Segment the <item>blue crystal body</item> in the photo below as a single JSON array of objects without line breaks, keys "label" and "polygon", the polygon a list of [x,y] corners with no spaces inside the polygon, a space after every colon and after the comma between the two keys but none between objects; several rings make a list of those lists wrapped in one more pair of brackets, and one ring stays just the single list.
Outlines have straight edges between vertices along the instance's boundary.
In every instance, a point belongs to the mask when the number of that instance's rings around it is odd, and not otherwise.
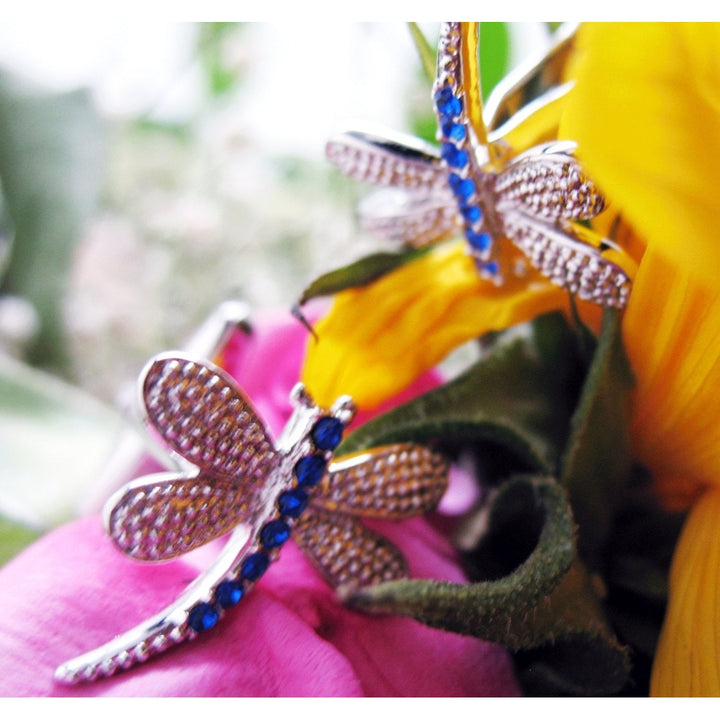
[{"label": "blue crystal body", "polygon": [[441,130],[444,137],[457,142],[464,140],[466,138],[467,132],[465,126],[462,124],[450,121],[442,124]]},{"label": "blue crystal body", "polygon": [[483,252],[490,249],[492,242],[492,236],[487,232],[482,232],[478,233],[468,228],[465,233],[467,239],[471,247],[475,250]]},{"label": "blue crystal body", "polygon": [[191,609],[188,615],[188,624],[195,632],[200,632],[208,630],[215,626],[219,619],[219,611],[215,606],[209,603],[200,603]]},{"label": "blue crystal body", "polygon": [[311,436],[314,443],[319,449],[329,451],[334,450],[339,444],[342,438],[342,433],[344,428],[342,422],[336,418],[330,417],[321,417],[315,424],[311,432]]},{"label": "blue crystal body", "polygon": [[278,498],[278,508],[280,513],[285,516],[292,518],[298,518],[308,505],[308,497],[306,492],[301,488],[295,488],[282,492]]},{"label": "blue crystal body", "polygon": [[450,173],[448,180],[450,186],[453,192],[458,198],[466,200],[473,196],[476,191],[476,186],[474,181],[469,178],[463,178],[455,173]]},{"label": "blue crystal body", "polygon": [[248,556],[243,562],[241,568],[241,577],[246,580],[253,582],[259,579],[268,568],[270,561],[268,555],[263,552],[257,552]]},{"label": "blue crystal body", "polygon": [[453,143],[447,142],[442,144],[441,149],[441,157],[449,166],[457,168],[464,168],[468,163],[469,157],[466,151],[456,147]]},{"label": "blue crystal body", "polygon": [[465,205],[460,207],[461,212],[464,218],[470,222],[475,223],[479,221],[482,217],[482,211],[478,205]]},{"label": "blue crystal body", "polygon": [[463,107],[461,99],[456,97],[449,86],[445,86],[436,92],[434,98],[436,107],[439,113],[450,118],[460,115]]},{"label": "blue crystal body", "polygon": [[244,588],[242,582],[237,580],[227,580],[218,585],[215,592],[215,600],[222,608],[226,609],[238,604],[244,595]]},{"label": "blue crystal body", "polygon": [[273,549],[279,547],[289,539],[290,535],[290,527],[282,518],[268,522],[261,530],[260,535],[260,539],[263,546],[268,549]]},{"label": "blue crystal body", "polygon": [[296,464],[294,471],[299,485],[306,488],[313,487],[318,484],[324,475],[326,468],[326,463],[323,457],[316,455],[312,455],[301,458]]}]

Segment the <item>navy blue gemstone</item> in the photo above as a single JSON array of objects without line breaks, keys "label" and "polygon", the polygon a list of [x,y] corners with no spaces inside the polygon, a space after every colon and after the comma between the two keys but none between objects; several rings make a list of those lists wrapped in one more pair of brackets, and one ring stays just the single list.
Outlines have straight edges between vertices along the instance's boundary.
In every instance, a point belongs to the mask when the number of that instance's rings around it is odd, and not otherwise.
[{"label": "navy blue gemstone", "polygon": [[436,107],[439,113],[451,118],[459,115],[462,111],[462,101],[454,95],[453,91],[449,86],[445,86],[436,93],[434,98]]},{"label": "navy blue gemstone", "polygon": [[200,603],[192,608],[188,616],[188,624],[194,631],[199,632],[208,630],[215,626],[219,619],[220,615],[218,609],[213,605],[209,603]]},{"label": "navy blue gemstone", "polygon": [[326,467],[326,461],[322,456],[316,455],[312,455],[301,458],[295,465],[294,472],[299,485],[306,488],[313,487],[319,483],[325,473]]},{"label": "navy blue gemstone", "polygon": [[492,236],[487,232],[482,232],[478,233],[471,230],[470,228],[465,231],[466,238],[473,249],[483,252],[488,250],[492,243]]},{"label": "navy blue gemstone", "polygon": [[238,604],[244,595],[244,588],[242,582],[237,580],[227,580],[218,585],[215,592],[215,600],[224,610]]},{"label": "navy blue gemstone", "polygon": [[464,218],[470,222],[474,223],[479,221],[482,217],[482,212],[480,207],[476,205],[467,205],[459,207]]},{"label": "navy blue gemstone", "polygon": [[307,506],[308,500],[307,492],[300,488],[296,488],[291,490],[285,491],[278,496],[278,508],[281,514],[288,517],[295,518],[300,516]]},{"label": "navy blue gemstone", "polygon": [[441,157],[450,167],[463,168],[468,164],[468,154],[466,151],[456,147],[453,143],[443,143],[441,147]]},{"label": "navy blue gemstone", "polygon": [[454,141],[461,141],[465,139],[467,134],[465,126],[459,123],[451,122],[444,122],[441,128],[443,136]]},{"label": "navy blue gemstone", "polygon": [[490,262],[483,263],[481,267],[484,272],[491,275],[497,275],[499,272],[499,267],[497,262],[493,261],[488,261]]},{"label": "navy blue gemstone", "polygon": [[268,549],[273,549],[279,547],[289,539],[290,535],[290,527],[284,520],[280,519],[268,522],[262,529],[260,533],[260,540],[264,547]]},{"label": "navy blue gemstone", "polygon": [[473,196],[476,191],[476,187],[475,183],[472,179],[468,178],[463,179],[455,173],[450,173],[448,180],[452,190],[457,197],[461,199],[466,200]]},{"label": "navy blue gemstone", "polygon": [[253,582],[259,579],[267,569],[270,563],[270,560],[267,554],[263,552],[256,552],[245,559],[242,564],[241,569],[241,577],[246,580]]},{"label": "navy blue gemstone", "polygon": [[342,438],[344,427],[342,422],[336,418],[330,417],[321,417],[315,424],[311,432],[311,436],[314,443],[320,450],[334,450],[339,444]]}]

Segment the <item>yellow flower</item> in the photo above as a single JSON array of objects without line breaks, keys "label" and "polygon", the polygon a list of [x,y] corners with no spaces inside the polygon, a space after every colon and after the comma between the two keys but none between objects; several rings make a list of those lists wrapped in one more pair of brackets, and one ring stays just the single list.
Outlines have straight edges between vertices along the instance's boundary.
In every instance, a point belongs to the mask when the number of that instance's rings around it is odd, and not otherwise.
[{"label": "yellow flower", "polygon": [[512,282],[499,287],[479,279],[472,257],[467,254],[464,240],[441,246],[366,287],[343,291],[336,296],[331,311],[314,326],[317,339],[310,339],[302,379],[317,402],[322,405],[331,402],[340,393],[350,394],[361,409],[372,409],[399,392],[421,374],[433,367],[453,349],[487,331],[503,329],[547,311],[567,306],[567,293],[545,281],[539,280],[519,288]]},{"label": "yellow flower", "polygon": [[632,431],[636,454],[654,473],[659,491],[670,505],[693,504],[672,563],[669,605],[653,668],[651,694],[720,696],[720,485],[720,292],[716,275],[720,262],[716,178],[720,160],[720,26],[716,24],[632,24],[587,25],[580,31],[575,86],[565,111],[561,133],[579,142],[579,154],[591,175],[608,194],[615,208],[648,243],[624,318],[624,342],[638,382],[633,398]]}]

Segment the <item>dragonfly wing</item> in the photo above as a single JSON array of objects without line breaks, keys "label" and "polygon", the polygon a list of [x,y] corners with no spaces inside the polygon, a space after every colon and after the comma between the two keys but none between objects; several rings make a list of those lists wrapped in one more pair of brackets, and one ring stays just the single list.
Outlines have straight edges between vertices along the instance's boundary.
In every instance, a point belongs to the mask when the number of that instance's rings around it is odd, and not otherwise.
[{"label": "dragonfly wing", "polygon": [[155,428],[170,449],[210,476],[243,477],[247,483],[258,483],[265,477],[269,463],[276,453],[272,443],[251,404],[230,376],[216,366],[174,354],[158,356],[148,364],[141,378],[141,391],[148,422]]},{"label": "dragonfly wing", "polygon": [[401,188],[384,188],[368,195],[358,204],[358,213],[361,227],[373,235],[408,246],[421,247],[454,236],[461,228],[460,217],[450,192],[443,189],[430,194],[423,194]]},{"label": "dragonfly wing", "polygon": [[424,446],[411,443],[398,443],[375,448],[369,452],[361,452],[339,458],[331,463],[311,502],[331,511],[337,511],[365,517],[396,520],[423,514],[434,510],[447,489],[449,465],[444,457]]},{"label": "dragonfly wing", "polygon": [[301,517],[293,528],[293,537],[306,555],[333,587],[359,587],[407,577],[408,571],[404,556],[392,542],[367,528],[360,520],[346,515],[329,513],[317,507],[310,507]]},{"label": "dragonfly wing", "polygon": [[592,219],[604,209],[604,197],[572,153],[576,145],[571,142],[555,142],[538,146],[516,157],[496,178],[495,189],[497,196],[497,211],[501,214],[507,209],[530,213],[541,218],[552,221],[560,219],[573,220]]},{"label": "dragonfly wing", "polygon": [[386,132],[381,135],[360,130],[354,130],[340,134],[329,141],[326,146],[326,156],[342,173],[353,179],[373,185],[398,187],[429,192],[439,187],[444,187],[447,181],[447,173],[442,165],[436,148],[414,137]]},{"label": "dragonfly wing", "polygon": [[189,477],[172,473],[159,473],[141,478],[126,485],[109,499],[105,507],[105,523],[107,532],[121,551],[137,560],[160,561],[177,557],[227,533],[247,517],[253,495],[229,478]]},{"label": "dragonfly wing", "polygon": [[521,212],[506,211],[503,215],[504,232],[527,257],[531,264],[552,282],[585,300],[607,306],[623,308],[629,297],[632,281],[625,269],[605,255],[622,255],[610,241],[606,240],[597,248],[583,241],[579,233],[571,225],[561,226],[550,224]]}]

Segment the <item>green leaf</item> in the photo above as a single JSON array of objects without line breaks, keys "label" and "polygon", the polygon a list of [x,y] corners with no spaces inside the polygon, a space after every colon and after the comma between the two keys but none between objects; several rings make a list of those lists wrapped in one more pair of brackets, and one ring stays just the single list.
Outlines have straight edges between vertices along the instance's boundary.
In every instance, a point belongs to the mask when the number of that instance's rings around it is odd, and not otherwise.
[{"label": "green leaf", "polygon": [[627,499],[626,489],[631,478],[633,462],[628,424],[628,395],[633,385],[633,376],[622,345],[620,328],[621,316],[617,311],[606,311],[594,356],[586,377],[579,402],[572,419],[571,430],[563,458],[560,480],[567,489],[580,532],[578,543],[580,555],[590,568],[597,568],[617,510]]},{"label": "green leaf", "polygon": [[41,532],[22,523],[10,519],[0,515],[0,567],[11,559],[40,536]]},{"label": "green leaf", "polygon": [[373,586],[345,594],[344,598],[352,607],[372,613],[394,613],[411,617],[430,626],[498,643],[516,653],[519,675],[526,691],[535,694],[560,693],[578,695],[608,694],[619,691],[625,684],[629,671],[628,653],[618,642],[607,624],[592,581],[575,555],[573,518],[565,493],[554,479],[547,477],[518,476],[504,483],[498,490],[490,506],[487,537],[495,537],[495,547],[514,542],[517,532],[540,521],[536,541],[528,555],[498,579],[464,584],[423,580],[403,580]]},{"label": "green leaf", "polygon": [[593,579],[579,562],[575,562],[556,589],[545,601],[538,604],[532,611],[534,622],[542,626],[547,634],[546,640],[536,647],[519,650],[515,656],[516,672],[526,694],[541,695],[567,695],[590,696],[617,694],[624,688],[630,675],[631,665],[628,649],[619,643],[606,621],[603,609],[594,586]]},{"label": "green leaf", "polygon": [[533,550],[512,572],[496,580],[464,584],[426,580],[403,580],[385,583],[360,589],[346,596],[345,600],[354,607],[368,612],[389,612],[412,617],[431,626],[500,643],[513,650],[535,646],[549,639],[548,631],[541,624],[535,623],[535,608],[556,588],[570,567],[574,556],[573,524],[572,517],[564,492],[552,478],[519,476],[502,484],[495,497],[488,521],[489,527],[505,524],[513,506],[527,507],[528,492],[532,501],[532,511],[542,513],[542,527]]},{"label": "green leaf", "polygon": [[487,355],[454,380],[366,423],[346,438],[337,453],[352,452],[391,442],[408,441],[488,442],[500,446],[521,460],[528,469],[554,475],[567,434],[570,415],[575,404],[576,346],[574,335],[560,313],[550,313],[517,330],[501,334]]},{"label": "green leaf", "polygon": [[408,23],[411,34],[420,58],[422,66],[428,81],[432,84],[434,80],[436,72],[436,48],[429,43],[416,22]]},{"label": "green leaf", "polygon": [[501,22],[480,22],[479,27],[479,45],[481,86],[482,98],[485,100],[501,79],[507,74],[510,55],[510,41],[507,23]]},{"label": "green leaf", "polygon": [[314,298],[331,295],[346,289],[367,285],[407,263],[415,260],[427,252],[430,248],[420,248],[397,253],[387,252],[380,252],[366,256],[351,264],[322,275],[311,283],[303,292],[298,302],[300,306]]},{"label": "green leaf", "polygon": [[0,173],[7,209],[11,217],[15,233],[9,262],[0,292],[20,296],[30,301],[38,313],[41,327],[37,338],[29,349],[28,358],[32,363],[62,371],[66,363],[62,313],[62,301],[73,256],[73,249],[82,231],[84,222],[93,207],[100,182],[101,164],[101,126],[88,93],[80,91],[58,95],[50,94],[4,74],[0,74]]},{"label": "green leaf", "polygon": [[228,61],[227,44],[228,40],[241,27],[240,23],[234,22],[200,22],[198,26],[198,53],[207,77],[210,90],[213,95],[219,96],[227,93],[235,87],[241,72]]}]

